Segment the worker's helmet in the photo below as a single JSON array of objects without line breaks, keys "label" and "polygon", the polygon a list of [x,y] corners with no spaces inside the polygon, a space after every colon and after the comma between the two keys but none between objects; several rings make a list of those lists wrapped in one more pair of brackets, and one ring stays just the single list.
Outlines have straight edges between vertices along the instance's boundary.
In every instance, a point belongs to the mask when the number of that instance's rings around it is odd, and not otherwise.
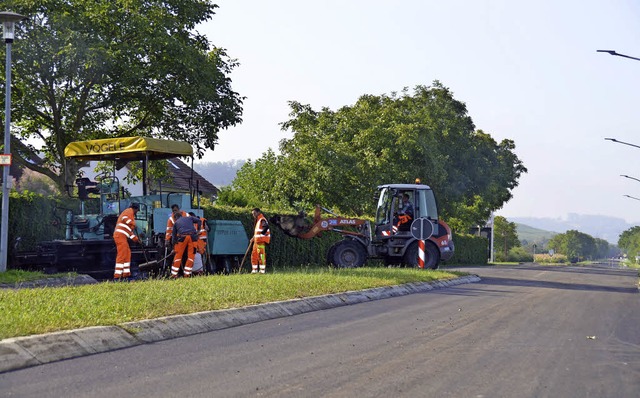
[{"label": "worker's helmet", "polygon": [[135,202],[132,202],[130,205],[130,207],[136,210],[139,210],[140,206],[139,203]]}]

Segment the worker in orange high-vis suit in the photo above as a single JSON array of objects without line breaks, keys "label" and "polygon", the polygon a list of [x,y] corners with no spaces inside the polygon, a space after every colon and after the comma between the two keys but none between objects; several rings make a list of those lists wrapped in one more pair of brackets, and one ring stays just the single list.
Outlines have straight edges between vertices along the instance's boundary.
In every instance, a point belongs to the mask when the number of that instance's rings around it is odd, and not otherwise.
[{"label": "worker in orange high-vis suit", "polygon": [[130,204],[130,207],[126,209],[119,215],[113,235],[117,251],[115,265],[114,279],[127,278],[131,276],[130,266],[131,258],[131,250],[128,241],[130,239],[134,242],[138,243],[139,241],[135,231],[136,226],[135,221],[135,215],[139,209],[139,204],[134,202]]},{"label": "worker in orange high-vis suit", "polygon": [[194,212],[188,212],[189,216],[196,217],[200,219],[201,225],[198,231],[198,239],[194,245],[196,249],[196,255],[195,253],[193,272],[195,274],[200,274],[204,273],[204,259],[206,255],[206,249],[208,233],[210,229],[207,223],[207,220],[203,217],[197,217]]},{"label": "worker in orange high-vis suit", "polygon": [[196,248],[198,253],[204,254],[206,250],[206,245],[208,236],[208,232],[210,231],[207,221],[204,217],[198,217],[193,211],[188,213],[189,216],[198,218],[201,222],[200,227],[198,231],[198,242],[195,243]]},{"label": "worker in orange high-vis suit", "polygon": [[179,211],[174,213],[175,222],[173,226],[172,239],[173,239],[175,255],[171,269],[171,277],[176,278],[181,267],[184,253],[187,252],[187,260],[184,265],[183,272],[183,277],[190,277],[192,272],[196,250],[195,244],[198,240],[198,232],[201,222],[199,218],[190,216],[183,217]]},{"label": "worker in orange high-vis suit", "polygon": [[389,236],[397,234],[400,231],[409,231],[414,214],[413,207],[408,194],[404,193],[402,196],[402,201],[400,211],[394,214],[393,223],[390,230],[381,231],[383,236]]},{"label": "worker in orange high-vis suit", "polygon": [[265,273],[266,271],[266,245],[270,243],[270,229],[266,218],[261,212],[259,208],[252,209],[252,214],[255,221],[254,234],[251,240],[253,246],[251,258],[252,264],[252,273]]},{"label": "worker in orange high-vis suit", "polygon": [[172,204],[171,207],[172,212],[169,217],[167,221],[165,237],[166,246],[169,246],[170,241],[171,243],[173,229],[175,221],[175,216],[176,212],[181,214],[181,216],[186,217],[189,215],[184,211],[176,204]]}]

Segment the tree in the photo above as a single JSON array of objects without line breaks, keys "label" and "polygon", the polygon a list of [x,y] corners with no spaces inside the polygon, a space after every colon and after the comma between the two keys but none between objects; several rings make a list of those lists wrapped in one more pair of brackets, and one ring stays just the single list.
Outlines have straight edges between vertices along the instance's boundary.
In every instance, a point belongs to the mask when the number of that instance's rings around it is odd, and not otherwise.
[{"label": "tree", "polygon": [[[216,145],[218,131],[241,122],[242,98],[232,90],[228,75],[237,64],[236,60],[229,59],[224,49],[213,47],[206,38],[195,31],[196,25],[212,18],[216,6],[209,0],[123,0],[106,1],[85,0],[8,0],[7,7],[30,18],[16,29],[17,39],[14,44],[12,117],[18,132],[11,140],[12,151],[19,153],[13,158],[23,166],[50,177],[62,191],[75,176],[80,164],[64,161],[64,149],[71,141],[137,135],[188,141],[194,146],[199,157]],[[32,161],[38,153],[44,154],[44,163]],[[33,142],[41,142],[43,147],[37,148]]]},{"label": "tree", "polygon": [[619,248],[625,251],[630,258],[634,258],[640,254],[640,226],[636,226],[624,231],[623,231],[619,237],[618,244]]},{"label": "tree", "polygon": [[52,195],[59,195],[60,193],[53,181],[49,178],[39,173],[27,169],[23,174],[16,184],[18,192],[28,191],[47,196]]},{"label": "tree", "polygon": [[[452,93],[439,82],[434,82],[431,87],[417,86],[411,94],[408,89],[389,95],[362,95],[354,105],[343,107],[335,111],[323,107],[320,111],[294,101],[290,102],[290,119],[282,123],[282,129],[293,132],[293,137],[280,142],[280,155],[271,158],[271,165],[278,172],[268,176],[269,187],[277,194],[273,198],[295,207],[305,207],[321,204],[344,214],[357,215],[373,215],[375,208],[373,196],[378,185],[386,183],[413,183],[417,178],[434,189],[439,200],[442,215],[452,227],[466,228],[470,225],[484,224],[493,210],[500,208],[509,199],[520,175],[527,170],[513,152],[514,144],[507,139],[498,144],[487,134],[475,128],[464,104],[454,99]],[[252,165],[245,165],[243,180],[252,173]],[[233,185],[239,188],[247,186],[237,181]],[[253,172],[263,173],[254,167]]]},{"label": "tree", "polygon": [[517,232],[517,227],[514,222],[510,222],[505,218],[501,216],[495,216],[493,224],[494,244],[494,252],[500,253],[504,261],[508,259],[510,250],[521,246],[521,242],[519,240]]},{"label": "tree", "polygon": [[602,259],[611,257],[613,251],[612,246],[609,242],[603,239],[599,238],[594,238],[595,246],[595,252],[594,259]]},{"label": "tree", "polygon": [[272,149],[268,149],[261,158],[255,161],[250,160],[243,164],[229,188],[224,189],[218,199],[220,204],[235,205],[242,205],[256,207],[263,207],[267,206],[272,208],[277,207],[283,203],[282,198],[279,197],[279,191],[274,184],[274,180],[279,173],[278,162],[278,158]]},{"label": "tree", "polygon": [[605,257],[609,250],[609,244],[603,240],[598,240],[587,234],[574,230],[570,230],[565,233],[556,235],[549,241],[549,247],[553,249],[557,252],[565,255],[573,262],[588,259],[593,259]]}]

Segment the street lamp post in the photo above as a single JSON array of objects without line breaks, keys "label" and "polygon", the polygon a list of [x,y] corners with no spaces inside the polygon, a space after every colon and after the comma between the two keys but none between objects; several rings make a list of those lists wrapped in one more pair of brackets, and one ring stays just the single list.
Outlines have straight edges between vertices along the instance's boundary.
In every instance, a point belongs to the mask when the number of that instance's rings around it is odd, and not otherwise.
[{"label": "street lamp post", "polygon": [[3,166],[2,183],[2,212],[0,226],[0,272],[5,272],[7,268],[8,246],[8,224],[9,212],[10,174],[11,157],[10,146],[10,128],[11,118],[10,114],[11,104],[11,48],[14,38],[15,23],[26,19],[26,17],[12,12],[4,11],[0,13],[0,21],[3,25],[3,35],[6,45],[6,72],[5,89],[6,93],[5,104],[4,154],[0,162]]},{"label": "street lamp post", "polygon": [[633,144],[617,140],[618,139],[612,138],[605,138],[605,140],[607,140],[618,143],[634,147],[639,148],[640,148],[640,146],[638,145]]},{"label": "street lamp post", "polygon": [[640,182],[640,179],[626,175],[620,175],[620,176],[630,179]]},{"label": "street lamp post", "polygon": [[614,56],[618,56],[631,59],[640,61],[640,58],[638,58],[622,54],[618,53],[614,50],[597,50],[597,52],[600,52],[607,53]]}]

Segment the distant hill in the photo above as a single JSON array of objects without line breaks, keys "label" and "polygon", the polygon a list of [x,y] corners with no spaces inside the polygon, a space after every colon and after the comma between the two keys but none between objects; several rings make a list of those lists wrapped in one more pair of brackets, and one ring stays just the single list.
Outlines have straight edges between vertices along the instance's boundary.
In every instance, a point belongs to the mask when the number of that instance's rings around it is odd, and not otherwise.
[{"label": "distant hill", "polygon": [[194,170],[214,185],[219,188],[229,185],[235,178],[237,171],[243,166],[246,161],[244,160],[230,160],[232,161],[220,162],[216,162],[194,163]]},{"label": "distant hill", "polygon": [[557,232],[548,231],[532,227],[524,224],[516,223],[516,227],[519,240],[524,243],[529,245],[533,244],[537,244],[541,247],[554,236],[558,234]]},{"label": "distant hill", "polygon": [[[612,244],[617,244],[620,234],[624,231],[639,224],[629,224],[623,219],[613,217],[596,215],[585,215],[570,213],[566,219],[543,218],[511,217],[507,218],[509,222],[526,225],[532,228],[559,233],[564,233],[569,230],[576,230],[580,232],[585,233],[595,238],[603,239]],[[521,240],[525,238],[520,237]]]}]

